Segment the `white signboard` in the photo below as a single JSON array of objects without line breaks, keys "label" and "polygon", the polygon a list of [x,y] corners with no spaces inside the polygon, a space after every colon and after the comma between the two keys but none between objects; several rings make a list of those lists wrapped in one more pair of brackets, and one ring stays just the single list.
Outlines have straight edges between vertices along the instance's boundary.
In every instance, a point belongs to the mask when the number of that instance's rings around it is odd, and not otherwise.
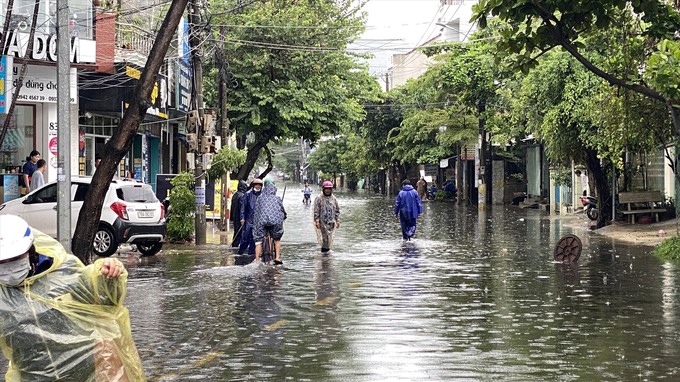
[{"label": "white signboard", "polygon": [[[57,102],[57,79],[56,66],[38,66],[28,65],[27,72],[19,95],[18,100],[26,102],[53,103]],[[70,68],[70,103],[76,104],[78,98],[77,73],[75,68]],[[13,77],[14,81],[18,81],[21,65],[13,65]],[[14,86],[8,86],[6,91],[14,92]]]}]

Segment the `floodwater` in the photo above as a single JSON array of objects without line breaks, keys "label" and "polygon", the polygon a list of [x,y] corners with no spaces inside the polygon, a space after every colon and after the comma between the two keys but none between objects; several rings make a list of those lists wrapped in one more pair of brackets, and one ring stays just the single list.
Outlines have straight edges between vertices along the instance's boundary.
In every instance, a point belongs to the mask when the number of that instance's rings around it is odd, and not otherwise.
[{"label": "floodwater", "polygon": [[[155,261],[138,263],[133,255],[124,259],[130,272],[127,305],[130,311],[134,337],[149,381],[538,381],[644,381],[677,380],[680,376],[680,304],[678,290],[680,272],[676,265],[661,262],[649,254],[651,248],[629,246],[583,231],[576,232],[545,212],[495,206],[483,215],[473,208],[446,203],[425,203],[414,242],[402,243],[398,221],[391,212],[392,200],[365,194],[338,193],[342,219],[331,254],[321,255],[311,223],[311,207],[303,206],[297,184],[288,186],[284,203],[288,212],[283,243],[283,267],[240,265],[231,248],[209,245],[199,249],[192,246],[168,246]],[[583,243],[583,252],[577,264],[567,265],[552,262],[554,246],[561,236],[575,232]]]}]

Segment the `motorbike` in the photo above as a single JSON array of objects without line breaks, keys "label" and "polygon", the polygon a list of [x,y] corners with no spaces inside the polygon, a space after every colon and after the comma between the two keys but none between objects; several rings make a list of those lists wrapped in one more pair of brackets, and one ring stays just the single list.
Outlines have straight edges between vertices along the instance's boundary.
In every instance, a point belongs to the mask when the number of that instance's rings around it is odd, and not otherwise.
[{"label": "motorbike", "polygon": [[599,211],[597,207],[597,198],[590,196],[581,196],[580,199],[586,214],[589,219],[594,221],[598,219]]}]

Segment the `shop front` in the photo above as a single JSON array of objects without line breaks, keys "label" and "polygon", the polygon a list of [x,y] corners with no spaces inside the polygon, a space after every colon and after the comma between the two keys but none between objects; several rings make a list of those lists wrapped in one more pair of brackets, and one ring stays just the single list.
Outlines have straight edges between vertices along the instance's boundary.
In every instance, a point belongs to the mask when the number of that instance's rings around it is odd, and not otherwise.
[{"label": "shop front", "polygon": [[[132,99],[135,87],[141,75],[141,69],[130,65],[116,64],[116,74],[94,73],[81,73],[79,130],[80,144],[79,161],[80,165],[79,172],[83,175],[92,175],[95,170],[94,164],[97,158],[104,158],[104,146],[117,129],[119,122]],[[167,107],[168,91],[166,76],[159,75],[151,95],[152,106],[148,110],[144,121],[140,126],[129,152],[120,164],[118,176],[131,178],[151,184],[155,182],[156,174],[160,172],[163,154],[161,139],[163,135],[163,127],[167,127],[168,123]]]},{"label": "shop front", "polygon": [[[56,4],[49,0],[41,0],[36,27],[32,28],[34,1],[20,0],[10,3],[0,0],[0,15],[12,14],[5,24],[10,27],[2,34],[6,42],[5,55],[0,57],[0,132],[5,121],[9,121],[4,136],[0,135],[0,203],[19,196],[18,184],[19,174],[31,151],[37,150],[48,164],[45,173],[46,181],[57,180],[57,143],[59,132],[68,129],[72,132],[71,148],[76,148],[76,118],[78,107],[78,85],[77,68],[84,68],[95,64],[97,47],[93,31],[93,6],[90,0],[69,0],[70,14],[68,39],[70,48],[69,57],[72,67],[69,74],[71,126],[57,126],[57,75],[56,71],[57,51],[57,35],[55,26]],[[72,167],[70,171],[75,171],[77,163],[77,150],[70,150]],[[33,50],[29,53],[26,48],[33,28]],[[22,63],[26,63],[26,72],[22,78]],[[12,4],[13,12],[7,13],[8,4]],[[20,91],[15,98],[15,89],[20,85]],[[8,115],[13,104],[13,112]]]}]

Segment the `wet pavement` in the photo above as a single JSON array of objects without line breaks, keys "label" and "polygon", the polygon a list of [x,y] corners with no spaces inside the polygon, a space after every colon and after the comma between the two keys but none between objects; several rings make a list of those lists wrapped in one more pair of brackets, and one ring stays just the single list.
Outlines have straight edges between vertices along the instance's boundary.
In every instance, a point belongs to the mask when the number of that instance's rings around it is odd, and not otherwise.
[{"label": "wet pavement", "polygon": [[[392,200],[364,194],[339,193],[342,221],[332,254],[321,255],[311,223],[311,207],[303,207],[298,186],[289,185],[284,202],[288,212],[283,241],[284,267],[243,265],[230,248],[218,246],[169,246],[156,258],[140,262],[134,253],[122,257],[130,272],[127,305],[130,311],[134,337],[149,381],[463,381],[571,381],[678,380],[680,371],[678,268],[648,255],[651,247],[636,247],[605,237],[574,229],[540,211],[496,207],[481,216],[476,209],[447,203],[425,203],[414,242],[402,243],[398,222],[391,212]],[[577,233],[585,247],[577,264],[565,265],[552,262],[554,245],[563,235]]]}]

